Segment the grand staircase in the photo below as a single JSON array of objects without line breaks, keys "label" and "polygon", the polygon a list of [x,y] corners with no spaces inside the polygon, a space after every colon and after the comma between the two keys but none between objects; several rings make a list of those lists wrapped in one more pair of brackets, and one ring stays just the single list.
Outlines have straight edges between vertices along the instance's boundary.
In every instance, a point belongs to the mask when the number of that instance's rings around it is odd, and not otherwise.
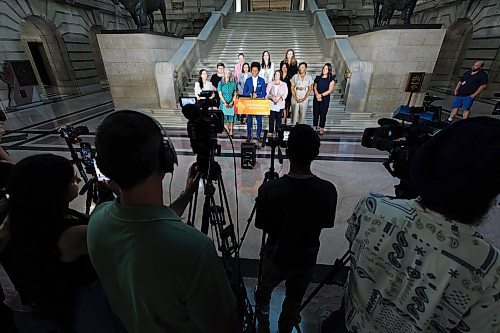
[{"label": "grand staircase", "polygon": [[[221,62],[232,70],[237,61],[237,55],[241,52],[245,54],[245,61],[249,63],[253,61],[261,62],[261,55],[264,50],[270,51],[271,61],[275,63],[275,69],[279,68],[279,62],[283,59],[287,49],[292,48],[295,52],[298,62],[304,61],[308,63],[308,72],[313,78],[320,73],[323,65],[331,60],[324,57],[314,29],[309,24],[307,13],[302,11],[290,11],[286,12],[255,12],[233,13],[226,28],[222,29],[215,43],[206,58],[200,59],[192,71],[190,81],[183,87],[182,96],[194,96],[194,84],[197,79],[199,70],[203,68],[207,70],[209,77],[216,72],[216,63]],[[346,112],[338,84],[331,98],[326,127],[326,131],[362,131],[366,126],[374,123],[373,114],[365,112]],[[312,124],[312,106],[313,94],[310,95],[309,108],[306,114],[306,124]],[[156,114],[157,118],[162,121],[162,114]],[[264,129],[268,128],[264,119]]]}]

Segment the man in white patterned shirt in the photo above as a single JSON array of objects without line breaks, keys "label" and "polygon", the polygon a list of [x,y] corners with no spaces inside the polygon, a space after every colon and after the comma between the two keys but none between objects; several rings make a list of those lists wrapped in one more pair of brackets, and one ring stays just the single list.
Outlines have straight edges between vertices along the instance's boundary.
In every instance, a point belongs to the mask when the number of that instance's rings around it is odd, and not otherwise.
[{"label": "man in white patterned shirt", "polygon": [[[359,202],[348,222],[349,226],[346,235],[351,245],[351,260],[349,278],[344,300],[346,329],[350,332],[399,332],[403,333],[432,332],[500,332],[500,251],[485,241],[472,225],[477,223],[492,210],[499,208],[500,194],[500,120],[484,117],[477,117],[453,125],[437,134],[420,149],[412,166],[412,180],[420,196],[413,200],[403,200],[377,194],[369,194]],[[323,325],[323,332],[333,332],[329,326],[331,318]],[[449,170],[453,170],[453,177],[449,177]]]}]

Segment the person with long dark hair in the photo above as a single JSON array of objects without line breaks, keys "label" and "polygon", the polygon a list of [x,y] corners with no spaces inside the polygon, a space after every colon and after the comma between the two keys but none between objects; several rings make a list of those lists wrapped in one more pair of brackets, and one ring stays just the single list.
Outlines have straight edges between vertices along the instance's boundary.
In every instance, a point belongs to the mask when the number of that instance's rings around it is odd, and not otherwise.
[{"label": "person with long dark hair", "polygon": [[261,61],[261,68],[259,72],[259,77],[261,77],[265,80],[266,84],[273,81],[274,67],[274,63],[271,62],[271,60],[270,53],[267,51],[263,51]]},{"label": "person with long dark hair", "polygon": [[[237,81],[238,95],[243,96],[243,92],[246,80],[251,76],[250,71],[250,66],[246,61],[242,66],[242,71],[243,72],[239,73]],[[246,123],[246,115],[239,115],[238,117],[240,121],[241,125]]]},{"label": "person with long dark hair", "polygon": [[[330,63],[326,63],[322,68],[321,75],[316,76],[313,87],[315,96],[313,100],[313,128],[320,133],[318,134],[323,136],[326,120],[326,116],[328,111],[330,100],[330,94],[333,92],[335,84],[335,76],[332,70],[332,66]],[[318,119],[319,121],[319,131],[318,129]]]},{"label": "person with long dark hair", "polygon": [[294,50],[293,49],[289,49],[286,53],[284,58],[280,63],[280,68],[282,68],[283,64],[286,64],[288,68],[288,76],[291,78],[296,74],[298,73],[298,63],[296,59]]},{"label": "person with long dark hair", "polygon": [[290,112],[291,100],[292,96],[291,89],[291,78],[288,74],[288,67],[286,63],[281,64],[281,80],[283,83],[284,81],[287,86],[288,92],[287,96],[285,100],[285,109],[284,107],[282,118],[283,116],[283,124],[286,125],[287,123],[287,119]]},{"label": "person with long dark hair", "polygon": [[76,174],[72,163],[64,157],[48,154],[29,156],[21,161],[14,167],[6,192],[8,197],[8,221],[9,239],[0,256],[1,263],[19,294],[23,304],[30,307],[31,313],[15,313],[16,325],[21,333],[68,332],[123,332],[123,328],[117,317],[112,312],[89,258],[86,239],[87,233],[88,216],[69,208],[69,203],[78,196],[80,179]]},{"label": "person with long dark hair", "polygon": [[214,103],[215,94],[214,93],[209,97],[210,101],[207,102],[205,97],[200,96],[201,93],[205,91],[213,91],[213,87],[211,82],[209,81],[208,80],[208,75],[206,69],[200,69],[198,79],[195,83],[194,91],[197,102],[197,105],[200,106],[204,103],[208,103],[209,105],[213,105]]}]

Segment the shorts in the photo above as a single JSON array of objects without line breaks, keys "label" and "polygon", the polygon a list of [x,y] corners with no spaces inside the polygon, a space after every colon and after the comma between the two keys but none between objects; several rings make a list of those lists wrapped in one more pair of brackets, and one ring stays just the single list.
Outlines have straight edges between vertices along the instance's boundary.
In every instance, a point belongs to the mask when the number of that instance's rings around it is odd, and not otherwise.
[{"label": "shorts", "polygon": [[470,96],[455,96],[454,98],[452,107],[455,108],[461,108],[464,110],[470,110],[474,101],[474,99]]}]

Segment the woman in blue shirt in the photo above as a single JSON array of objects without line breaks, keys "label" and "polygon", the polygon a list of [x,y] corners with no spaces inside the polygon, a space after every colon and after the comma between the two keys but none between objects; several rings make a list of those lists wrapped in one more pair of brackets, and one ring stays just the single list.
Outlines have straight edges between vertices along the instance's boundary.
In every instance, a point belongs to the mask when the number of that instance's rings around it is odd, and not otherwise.
[{"label": "woman in blue shirt", "polygon": [[330,94],[333,92],[335,84],[335,76],[332,72],[332,65],[329,63],[327,63],[323,66],[321,75],[317,76],[314,81],[314,91],[315,97],[313,100],[313,126],[316,131],[318,131],[318,118],[319,120],[319,135],[323,135],[326,121],[326,116],[328,111],[330,100]]},{"label": "woman in blue shirt", "polygon": [[229,69],[225,69],[224,76],[218,85],[217,90],[219,94],[220,98],[220,108],[224,114],[224,120],[226,129],[228,132],[229,136],[233,136],[234,116],[234,100],[237,95],[237,89],[236,84],[233,80],[231,71]]}]

